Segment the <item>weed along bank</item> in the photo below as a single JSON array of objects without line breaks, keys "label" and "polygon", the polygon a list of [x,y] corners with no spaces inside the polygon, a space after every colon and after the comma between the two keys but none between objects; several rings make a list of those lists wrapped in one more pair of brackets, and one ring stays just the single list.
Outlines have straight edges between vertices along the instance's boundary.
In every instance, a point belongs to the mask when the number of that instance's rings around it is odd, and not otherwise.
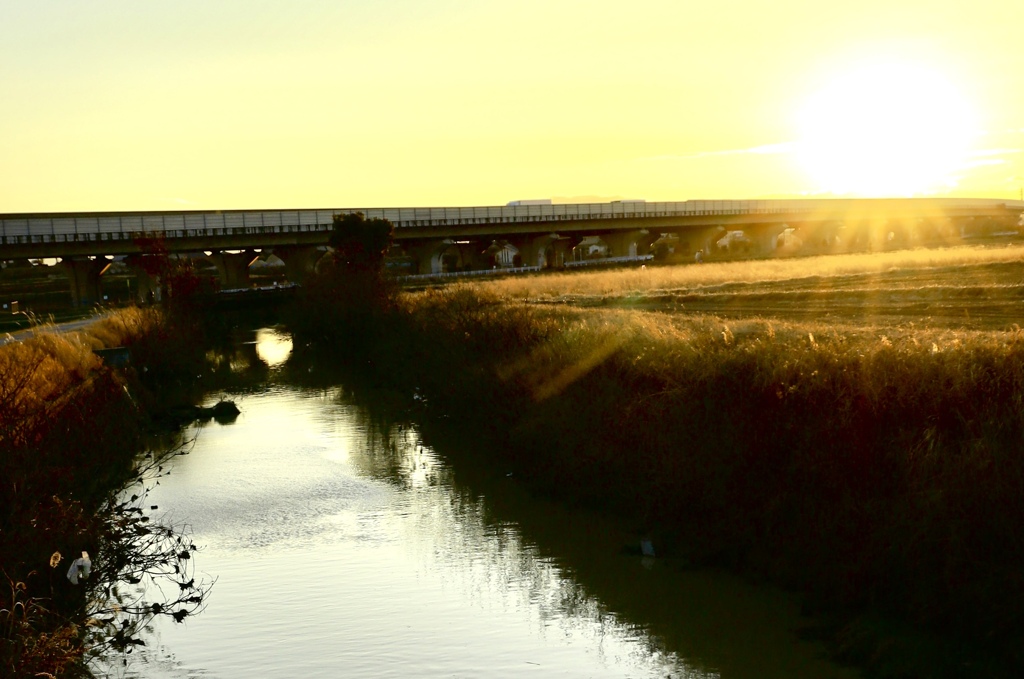
[{"label": "weed along bank", "polygon": [[[194,543],[179,528],[161,522],[156,506],[144,505],[148,487],[156,481],[164,465],[183,449],[174,435],[154,436],[151,418],[159,409],[152,387],[164,384],[140,379],[134,368],[156,377],[175,365],[196,369],[179,343],[191,339],[156,311],[131,309],[108,316],[84,332],[62,333],[39,327],[32,337],[0,346],[0,476],[5,480],[0,495],[0,571],[6,581],[0,591],[0,673],[4,676],[84,676],[99,658],[126,654],[144,643],[142,632],[155,617],[182,619],[203,609],[210,583],[193,571]],[[177,339],[176,364],[157,358]],[[116,360],[131,352],[133,364]]]},{"label": "weed along bank", "polygon": [[[724,283],[693,283],[667,293],[642,279],[674,272],[627,271],[603,275],[591,290],[582,275],[566,286],[564,275],[450,287],[400,296],[360,363],[374,381],[411,395],[408,407],[427,421],[471,437],[494,466],[541,497],[624,517],[655,550],[695,567],[721,567],[798,592],[836,656],[880,676],[906,671],[924,676],[955,676],[967,666],[985,676],[1013,676],[1020,668],[1020,586],[1022,497],[1013,480],[1022,474],[1024,339],[1012,324],[1015,305],[1000,292],[1022,252],[958,251],[927,257],[897,253],[901,267],[856,257],[795,263],[789,272],[770,266],[744,284],[727,282],[736,270],[704,263],[700,274]],[[928,307],[908,301],[903,287],[927,287]],[[690,298],[717,312],[685,313]],[[806,267],[819,267],[813,279],[805,278]]]},{"label": "weed along bank", "polygon": [[[282,327],[235,326],[227,337],[210,337],[202,369],[205,391],[182,421],[183,450],[140,446],[126,486],[118,479],[100,492],[111,501],[81,515],[99,527],[63,535],[35,534],[30,521],[16,544],[40,555],[24,559],[38,571],[27,575],[25,615],[3,647],[9,676],[29,676],[41,670],[56,676],[211,676],[215,677],[384,676],[397,672],[426,678],[456,675],[646,677],[689,676],[854,678],[856,673],[826,661],[821,643],[798,639],[799,610],[792,598],[720,574],[682,571],[670,557],[646,559],[639,553],[636,529],[626,521],[533,496],[459,429],[445,430],[425,412],[410,409],[401,389],[381,389],[348,353],[329,357],[296,344]],[[139,358],[157,350],[104,326],[92,336],[133,346]],[[45,631],[44,602],[48,611],[66,605],[54,637]],[[75,354],[106,375],[87,346]],[[274,609],[272,619],[253,614],[253,601]],[[219,403],[238,407],[218,425]],[[36,587],[39,576],[67,601]],[[266,582],[280,578],[270,593]]]},{"label": "weed along bank", "polygon": [[[191,546],[162,563],[195,569],[174,583],[200,587],[195,610],[173,603],[146,631],[113,637],[114,659],[211,676],[376,676],[397,671],[416,676],[563,674],[586,676],[705,677],[1018,676],[1021,668],[1020,495],[1024,338],[1012,324],[1012,279],[1024,252],[966,251],[793,261],[787,264],[721,263],[546,276],[400,292],[372,261],[384,225],[374,224],[339,249],[274,326],[237,324],[203,336],[190,320],[174,332],[195,332],[188,356],[169,350],[166,324],[125,333],[144,317],[97,328],[64,370],[76,384],[110,385],[109,431],[128,432],[128,414],[148,411],[152,390],[128,381],[133,371],[186,390],[188,412],[209,413],[221,401],[238,405],[231,422],[178,420],[189,454],[155,459],[159,479],[118,510],[134,518],[119,535],[125,550],[158,525],[181,526]],[[31,559],[9,567],[66,584],[72,556],[90,554],[89,588],[110,571],[100,527],[42,540],[25,512],[24,544],[36,539]],[[95,497],[132,498],[108,494],[141,470],[134,452],[157,452],[136,442]],[[130,346],[132,363],[123,369],[102,368],[93,348]],[[58,340],[49,338],[35,361],[43,375]],[[55,434],[53,451],[89,438],[81,434]],[[64,477],[47,461],[32,483]],[[252,601],[268,601],[273,617],[253,615]],[[303,573],[268,590],[265,582],[283,573]],[[120,570],[122,597],[139,574]],[[103,519],[96,500],[81,515]],[[82,600],[68,600],[84,626]],[[121,407],[126,386],[137,406]]]},{"label": "weed along bank", "polygon": [[[610,516],[536,497],[461,427],[446,430],[412,412],[401,395],[350,373],[352,362],[297,352],[274,368],[271,364],[291,338],[280,329],[257,329],[255,343],[264,368],[235,361],[239,418],[229,426],[204,426],[189,455],[176,458],[148,499],[189,524],[202,569],[218,578],[205,613],[180,625],[170,620],[156,621],[153,637],[128,660],[130,669],[142,657],[155,672],[173,662],[178,671],[224,678],[257,672],[261,677],[328,676],[377,677],[398,674],[422,677],[478,676],[711,677],[854,679],[858,674],[828,661],[822,643],[799,639],[799,605],[789,596],[721,574],[684,570],[673,557],[643,558],[635,526]],[[272,621],[253,616],[253,601],[262,601],[275,610]],[[282,579],[268,593],[267,582],[282,573],[302,573]]]}]

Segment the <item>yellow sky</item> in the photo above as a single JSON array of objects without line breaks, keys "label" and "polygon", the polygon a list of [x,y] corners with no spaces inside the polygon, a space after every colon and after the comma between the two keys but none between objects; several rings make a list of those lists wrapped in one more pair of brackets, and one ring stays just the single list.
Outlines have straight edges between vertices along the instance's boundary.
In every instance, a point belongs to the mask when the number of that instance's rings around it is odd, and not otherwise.
[{"label": "yellow sky", "polygon": [[1024,180],[1024,3],[1019,0],[903,0],[809,1],[555,0],[188,0],[0,0],[0,212],[94,210],[491,205],[525,198],[670,200],[828,195],[949,195],[1019,198]]}]

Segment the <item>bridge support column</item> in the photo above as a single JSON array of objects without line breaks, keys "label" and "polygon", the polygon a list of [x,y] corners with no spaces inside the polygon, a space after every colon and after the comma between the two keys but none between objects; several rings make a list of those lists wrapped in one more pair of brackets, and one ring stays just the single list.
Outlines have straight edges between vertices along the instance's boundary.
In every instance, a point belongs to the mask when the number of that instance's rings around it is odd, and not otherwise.
[{"label": "bridge support column", "polygon": [[417,263],[416,272],[420,274],[433,274],[448,273],[468,269],[481,263],[480,254],[476,251],[480,249],[480,243],[458,243],[452,239],[443,239],[433,241],[421,242],[414,245],[403,243],[403,248]]},{"label": "bridge support column", "polygon": [[463,256],[464,266],[471,270],[482,270],[491,268],[493,265],[493,261],[488,252],[490,243],[483,241],[471,241],[459,246]]},{"label": "bridge support column", "polygon": [[763,224],[761,225],[747,225],[742,229],[744,233],[751,241],[749,249],[752,252],[768,253],[773,252],[777,243],[778,234],[782,232],[784,228],[789,228],[789,224]]},{"label": "bridge support column", "polygon": [[558,248],[555,244],[561,239],[557,233],[552,233],[540,236],[515,239],[510,239],[511,244],[519,251],[522,266],[529,267],[548,268],[564,266],[566,258],[565,250]]},{"label": "bridge support column", "polygon": [[100,278],[112,263],[104,258],[85,259],[63,258],[61,263],[67,274],[70,282],[72,302],[75,307],[88,306],[98,303],[102,298]]},{"label": "bridge support column", "polygon": [[553,267],[557,268],[564,268],[567,262],[571,261],[573,250],[578,243],[580,239],[576,237],[560,237],[551,243],[553,249],[554,261]]},{"label": "bridge support column", "polygon": [[250,284],[248,267],[257,259],[258,254],[251,250],[246,250],[242,252],[233,252],[223,251],[214,253],[208,256],[217,268],[222,289],[228,290],[248,288]]},{"label": "bridge support column", "polygon": [[703,229],[694,233],[689,234],[687,239],[695,252],[699,250],[706,255],[717,251],[717,242],[726,235],[727,231],[724,227],[719,226]]},{"label": "bridge support column", "polygon": [[284,262],[285,266],[286,277],[289,282],[302,285],[315,270],[316,265],[326,252],[321,246],[309,246],[293,245],[291,246],[278,246],[273,249],[273,254]]},{"label": "bridge support column", "polygon": [[[445,241],[431,241],[429,242],[419,242],[415,244],[409,244],[403,243],[403,247],[415,263],[415,269],[414,273],[421,274],[440,273],[440,267],[436,272],[434,269],[436,259],[435,254],[439,249],[443,249]],[[439,268],[441,263],[436,262]]]},{"label": "bridge support column", "polygon": [[406,255],[412,263],[409,268],[410,273],[430,273],[430,256],[426,253],[427,247],[421,243],[414,244],[406,242],[401,244],[401,249]]},{"label": "bridge support column", "polygon": [[600,237],[608,247],[607,257],[637,257],[649,254],[651,246],[660,234],[652,234],[646,229],[640,229],[629,231],[618,231],[604,234]]},{"label": "bridge support column", "polygon": [[159,273],[163,264],[163,258],[150,255],[135,255],[128,258],[124,261],[135,275],[137,288],[137,301],[142,304],[161,300],[161,281]]}]

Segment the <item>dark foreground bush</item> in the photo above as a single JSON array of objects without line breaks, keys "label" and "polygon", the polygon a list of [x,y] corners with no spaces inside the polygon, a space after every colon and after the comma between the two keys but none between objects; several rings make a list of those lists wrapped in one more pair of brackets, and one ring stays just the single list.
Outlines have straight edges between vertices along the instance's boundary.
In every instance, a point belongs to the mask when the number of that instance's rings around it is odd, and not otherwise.
[{"label": "dark foreground bush", "polygon": [[317,265],[317,270],[303,285],[296,301],[284,314],[298,345],[330,346],[365,357],[375,352],[375,344],[390,334],[388,322],[392,318],[398,289],[393,279],[387,276],[384,265],[385,254],[392,241],[394,226],[387,220],[377,218],[365,219],[361,212],[335,215],[333,231],[329,239],[330,250]]},{"label": "dark foreground bush", "polygon": [[[146,465],[136,457],[145,448],[150,412],[146,404],[156,402],[135,379],[135,371],[110,370],[94,353],[93,348],[132,345],[139,370],[151,376],[163,373],[155,353],[147,355],[145,347],[156,349],[153,334],[171,333],[162,338],[181,352],[181,336],[174,336],[157,313],[128,310],[96,327],[93,335],[65,335],[44,332],[29,340],[0,347],[0,621],[0,676],[59,676],[85,673],[82,659],[87,650],[103,645],[128,650],[143,614],[155,613],[152,608],[135,612],[126,600],[111,608],[119,582],[137,583],[170,567],[189,543],[164,527],[152,526],[137,503],[118,500],[118,491],[144,474]],[[83,552],[90,554],[96,570],[89,584],[72,585],[66,576],[69,566]],[[184,606],[201,606],[205,591],[201,582],[196,588],[182,588],[183,596],[197,599]]]}]

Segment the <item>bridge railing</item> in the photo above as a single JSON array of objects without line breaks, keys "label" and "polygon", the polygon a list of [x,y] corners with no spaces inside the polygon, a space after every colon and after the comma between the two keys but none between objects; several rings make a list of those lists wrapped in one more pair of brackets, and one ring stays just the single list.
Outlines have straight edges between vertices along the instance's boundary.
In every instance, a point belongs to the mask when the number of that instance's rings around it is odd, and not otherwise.
[{"label": "bridge railing", "polygon": [[58,216],[46,217],[0,218],[0,237],[3,243],[31,243],[129,240],[145,236],[163,236],[169,238],[200,237],[227,234],[247,234],[328,231],[333,227],[333,215],[340,211],[321,210],[317,211],[262,211],[258,212],[137,214],[62,217]]},{"label": "bridge railing", "polygon": [[523,266],[519,267],[514,267],[474,270],[420,274],[408,274],[396,276],[395,280],[399,282],[404,282],[423,281],[435,279],[443,279],[496,276],[510,274],[530,272],[537,272],[542,269],[538,266]]},{"label": "bridge railing", "polygon": [[794,210],[797,206],[781,206],[779,201],[714,201],[644,202],[624,201],[609,203],[426,208],[379,208],[332,210],[296,210],[160,213],[112,213],[93,215],[36,215],[0,217],[0,238],[6,243],[63,242],[131,239],[143,235],[162,235],[173,238],[223,234],[270,233],[331,230],[335,214],[361,212],[368,218],[387,218],[400,229],[477,224],[503,224],[603,219],[762,213]]},{"label": "bridge railing", "polygon": [[908,207],[917,200],[919,206],[998,207],[1006,203],[985,199],[887,199],[867,200],[845,199],[795,199],[791,200],[698,200],[667,202],[621,201],[606,203],[584,203],[466,207],[342,209],[334,210],[296,210],[56,214],[34,215],[0,215],[0,244],[14,244],[116,240],[131,240],[142,236],[174,238],[271,233],[330,231],[335,214],[361,212],[368,218],[386,218],[402,231],[426,227],[622,219],[767,214],[796,214],[818,212],[837,214],[872,203]]}]

